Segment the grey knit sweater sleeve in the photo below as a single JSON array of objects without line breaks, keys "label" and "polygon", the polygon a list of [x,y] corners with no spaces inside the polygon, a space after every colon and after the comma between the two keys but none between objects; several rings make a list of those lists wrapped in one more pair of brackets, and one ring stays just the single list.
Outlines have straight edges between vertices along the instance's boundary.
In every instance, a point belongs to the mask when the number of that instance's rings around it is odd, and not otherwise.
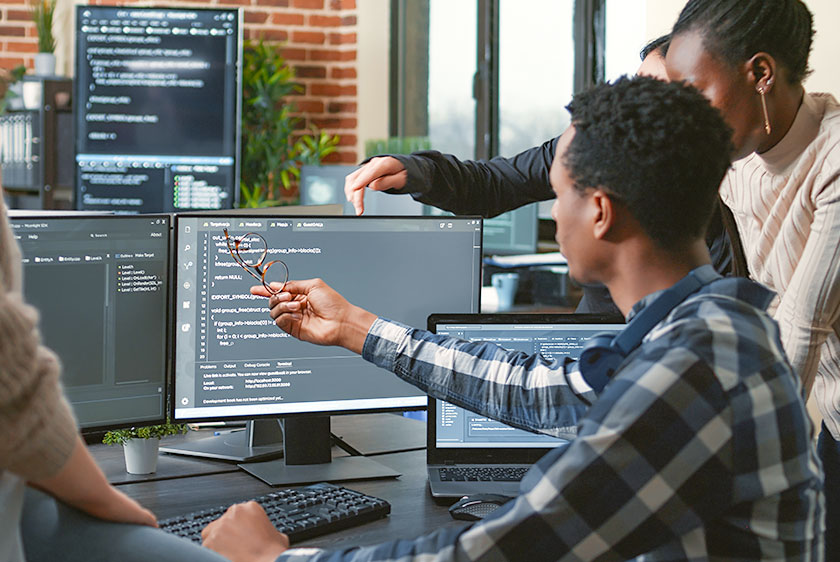
[{"label": "grey knit sweater sleeve", "polygon": [[55,355],[41,344],[38,329],[38,312],[24,302],[22,294],[20,253],[6,218],[6,211],[0,191],[0,471],[9,470],[28,480],[36,480],[56,474],[70,456],[77,439],[77,426],[69,405],[64,397],[59,381],[60,365]]}]

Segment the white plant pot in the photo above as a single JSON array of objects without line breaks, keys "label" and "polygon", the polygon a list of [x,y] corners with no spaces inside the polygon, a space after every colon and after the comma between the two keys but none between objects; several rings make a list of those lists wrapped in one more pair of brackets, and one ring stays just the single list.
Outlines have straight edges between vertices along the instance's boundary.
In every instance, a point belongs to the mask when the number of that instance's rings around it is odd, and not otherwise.
[{"label": "white plant pot", "polygon": [[157,463],[160,440],[159,438],[143,439],[134,438],[124,444],[124,449],[126,468],[127,472],[133,474],[150,474],[155,472]]},{"label": "white plant pot", "polygon": [[54,76],[56,67],[56,56],[52,53],[44,53],[40,52],[34,55],[34,74],[37,76]]}]

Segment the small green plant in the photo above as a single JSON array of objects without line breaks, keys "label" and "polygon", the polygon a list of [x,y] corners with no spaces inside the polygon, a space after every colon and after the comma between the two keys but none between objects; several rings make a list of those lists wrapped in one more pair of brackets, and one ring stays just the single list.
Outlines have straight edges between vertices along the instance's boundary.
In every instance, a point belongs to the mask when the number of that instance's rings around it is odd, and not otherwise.
[{"label": "small green plant", "polygon": [[15,93],[11,87],[14,84],[20,81],[26,72],[26,66],[20,65],[9,71],[3,71],[4,76],[0,76],[0,82],[6,88],[2,99],[0,99],[0,114],[3,114],[8,109],[10,101],[14,98],[19,96],[19,94]]},{"label": "small green plant", "polygon": [[53,53],[55,48],[55,42],[52,29],[54,13],[56,5],[56,0],[34,0],[31,5],[31,16],[36,28],[38,40],[39,52],[44,53]]},{"label": "small green plant", "polygon": [[305,164],[318,165],[325,156],[337,150],[338,136],[319,131],[296,137],[302,120],[294,115],[296,111],[294,104],[288,101],[288,97],[300,91],[300,86],[294,82],[295,75],[282,56],[279,46],[258,40],[246,42],[243,52],[243,90],[241,180],[241,207],[264,207],[290,203],[294,183],[299,177],[299,167]]},{"label": "small green plant", "polygon": [[138,427],[134,427],[109,431],[104,434],[102,442],[108,445],[123,445],[132,439],[159,439],[169,435],[182,434],[186,432],[187,428],[185,424],[180,424],[166,423],[166,424]]}]

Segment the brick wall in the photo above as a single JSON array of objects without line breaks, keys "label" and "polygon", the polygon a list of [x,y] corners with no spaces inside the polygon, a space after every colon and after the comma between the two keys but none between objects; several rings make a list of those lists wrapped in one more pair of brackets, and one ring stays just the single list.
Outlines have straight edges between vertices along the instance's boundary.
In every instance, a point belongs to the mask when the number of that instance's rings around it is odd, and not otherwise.
[{"label": "brick wall", "polygon": [[[328,157],[327,163],[358,163],[357,144],[357,23],[356,0],[182,0],[173,2],[155,2],[154,6],[198,6],[243,7],[244,39],[261,39],[283,43],[285,59],[295,68],[302,91],[294,100],[307,129],[312,125],[340,136],[339,150]],[[10,69],[20,64],[33,68],[33,55],[37,52],[37,38],[25,0],[0,0],[0,68]],[[91,4],[114,5],[128,5],[141,3],[130,1],[96,1]]]}]

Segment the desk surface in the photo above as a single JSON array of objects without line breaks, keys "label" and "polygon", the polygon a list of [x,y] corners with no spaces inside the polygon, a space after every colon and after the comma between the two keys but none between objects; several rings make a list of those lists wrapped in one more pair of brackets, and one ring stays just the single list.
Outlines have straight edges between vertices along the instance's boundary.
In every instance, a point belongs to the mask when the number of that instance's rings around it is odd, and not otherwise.
[{"label": "desk surface", "polygon": [[[442,527],[461,526],[464,522],[455,521],[449,516],[446,505],[439,504],[429,494],[426,477],[425,449],[416,447],[422,441],[425,445],[425,423],[388,414],[336,417],[341,422],[333,424],[333,431],[364,452],[375,455],[373,459],[401,473],[399,478],[343,482],[343,486],[384,499],[391,504],[391,515],[384,519],[306,541],[299,544],[327,548],[342,548],[370,545],[394,539],[409,539]],[[151,510],[161,519],[193,511],[241,501],[270,492],[274,489],[237,468],[235,464],[161,454],[157,473],[149,476],[135,477],[124,472],[121,448],[95,445],[90,448],[111,481],[118,485],[121,490]],[[383,454],[382,449],[395,446],[397,451],[410,447],[414,450]],[[332,455],[341,456],[347,454],[334,446]]]}]

